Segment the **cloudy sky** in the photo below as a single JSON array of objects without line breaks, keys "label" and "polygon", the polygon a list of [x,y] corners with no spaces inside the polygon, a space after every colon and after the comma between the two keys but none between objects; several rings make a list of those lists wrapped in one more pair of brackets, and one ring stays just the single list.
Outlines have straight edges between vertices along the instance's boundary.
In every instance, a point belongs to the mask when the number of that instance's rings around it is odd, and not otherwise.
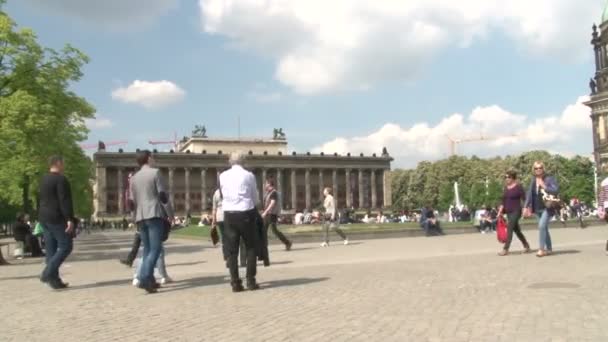
[{"label": "cloudy sky", "polygon": [[467,139],[483,137],[485,141],[458,144],[457,153],[491,156],[541,148],[560,153],[589,155],[592,149],[589,111],[583,104],[594,69],[590,43],[591,25],[600,21],[604,0],[373,0],[129,0],[9,0],[5,10],[23,26],[33,27],[43,45],[59,48],[68,42],[86,52],[93,60],[85,69],[85,78],[73,88],[97,107],[97,120],[89,120],[90,142],[128,140],[125,149],[146,148],[148,140],[171,140],[174,134],[187,136],[196,124],[206,124],[209,137],[236,137],[240,117],[242,136],[269,137],[274,127],[282,127],[287,134],[291,150],[333,153],[379,153],[384,145],[395,158],[395,167],[413,167],[418,161],[445,158],[449,153],[450,139]]}]

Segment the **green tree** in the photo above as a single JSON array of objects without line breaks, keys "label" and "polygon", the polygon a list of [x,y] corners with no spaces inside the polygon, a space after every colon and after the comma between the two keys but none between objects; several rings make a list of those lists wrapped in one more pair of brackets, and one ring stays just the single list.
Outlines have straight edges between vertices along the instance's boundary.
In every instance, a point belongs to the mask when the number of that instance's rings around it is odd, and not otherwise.
[{"label": "green tree", "polygon": [[36,34],[30,29],[24,28],[18,29],[16,23],[2,10],[5,0],[0,0],[0,158],[3,164],[0,170],[0,201],[6,207],[23,205],[27,208],[34,201],[26,199],[35,197],[40,177],[47,169],[47,159],[50,155],[57,154],[64,155],[66,162],[66,173],[70,180],[74,189],[76,210],[79,215],[87,215],[91,213],[92,195],[90,182],[92,174],[91,162],[78,146],[78,142],[83,141],[88,132],[84,124],[84,119],[93,117],[94,109],[84,98],[78,96],[68,88],[71,84],[80,80],[83,75],[81,69],[89,60],[87,56],[69,45],[58,51],[38,45]]}]

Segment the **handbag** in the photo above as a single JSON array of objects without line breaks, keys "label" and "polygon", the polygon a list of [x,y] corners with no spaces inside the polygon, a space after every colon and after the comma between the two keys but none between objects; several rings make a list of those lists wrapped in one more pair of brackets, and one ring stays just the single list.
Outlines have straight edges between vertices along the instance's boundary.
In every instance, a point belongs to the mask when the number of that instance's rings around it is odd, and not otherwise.
[{"label": "handbag", "polygon": [[507,225],[504,218],[501,215],[497,220],[496,228],[497,238],[500,243],[506,243],[507,239]]},{"label": "handbag", "polygon": [[218,229],[216,225],[215,225],[211,228],[210,233],[210,235],[213,246],[215,246],[218,244],[219,240]]},{"label": "handbag", "polygon": [[541,188],[540,191],[542,198],[544,204],[547,209],[554,209],[559,210],[562,206],[562,202],[560,198],[556,195],[548,194],[545,190]]},{"label": "handbag", "polygon": [[163,224],[163,230],[161,236],[161,241],[164,242],[168,240],[172,226],[172,223],[169,218],[165,207],[162,203],[161,206],[163,212],[163,216],[164,216],[161,220]]}]

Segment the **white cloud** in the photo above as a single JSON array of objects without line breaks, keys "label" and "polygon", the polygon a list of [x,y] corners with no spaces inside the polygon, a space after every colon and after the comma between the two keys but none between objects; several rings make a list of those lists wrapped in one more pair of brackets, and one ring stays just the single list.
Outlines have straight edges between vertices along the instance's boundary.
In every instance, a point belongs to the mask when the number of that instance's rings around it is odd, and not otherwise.
[{"label": "white cloud", "polygon": [[510,37],[524,53],[568,60],[581,60],[591,54],[589,43],[591,23],[600,19],[601,1],[551,0],[459,0],[377,0],[373,1],[359,0],[198,0],[205,32],[225,36],[242,48],[256,52],[276,60],[275,78],[300,94],[312,94],[339,89],[366,89],[379,82],[390,80],[404,81],[414,78],[421,68],[438,54],[454,48],[465,47],[498,31]]},{"label": "white cloud", "polygon": [[85,119],[85,123],[86,127],[90,130],[103,129],[110,128],[114,126],[114,124],[110,119],[102,117],[103,116],[97,116],[96,118],[90,119]]},{"label": "white cloud", "polygon": [[78,20],[84,23],[88,24],[92,23],[113,30],[121,30],[127,28],[131,29],[133,28],[137,29],[150,23],[160,16],[177,7],[180,0],[102,0],[19,0],[31,7],[42,11],[46,14],[50,13],[54,13]]},{"label": "white cloud", "polygon": [[148,109],[157,109],[181,101],[185,95],[185,91],[183,90],[177,85],[169,81],[164,80],[160,81],[147,81],[135,80],[132,84],[127,87],[121,87],[112,91],[112,98],[127,103],[133,103],[138,104]]},{"label": "white cloud", "polygon": [[585,96],[579,98],[575,104],[569,106],[559,115],[535,118],[509,112],[497,106],[481,107],[476,108],[466,117],[461,114],[455,113],[443,119],[434,126],[425,122],[416,123],[407,128],[391,123],[387,123],[377,131],[365,136],[348,138],[340,137],[314,148],[313,152],[338,153],[342,154],[351,153],[357,156],[360,152],[370,156],[374,152],[379,155],[383,147],[387,147],[388,151],[395,159],[395,167],[411,167],[423,160],[435,160],[449,156],[450,150],[449,139],[461,139],[485,137],[490,140],[482,141],[475,141],[457,144],[457,153],[461,155],[475,155],[487,157],[517,153],[535,149],[543,149],[561,153],[571,153],[591,154],[592,148],[590,109],[582,103],[589,98]]}]

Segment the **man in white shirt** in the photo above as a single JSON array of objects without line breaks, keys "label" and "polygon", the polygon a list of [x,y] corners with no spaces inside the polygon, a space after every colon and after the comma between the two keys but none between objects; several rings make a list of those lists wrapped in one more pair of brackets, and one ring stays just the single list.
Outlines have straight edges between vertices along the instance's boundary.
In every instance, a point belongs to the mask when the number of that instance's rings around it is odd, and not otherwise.
[{"label": "man in white shirt", "polygon": [[243,157],[241,153],[236,152],[231,154],[230,159],[231,168],[220,175],[220,189],[222,197],[222,207],[224,214],[225,237],[227,241],[228,261],[231,279],[232,292],[240,292],[244,290],[239,274],[237,259],[240,240],[244,240],[247,258],[247,266],[246,277],[248,290],[259,290],[256,280],[257,265],[256,254],[256,202],[259,198],[256,179],[254,175],[242,167]]}]

